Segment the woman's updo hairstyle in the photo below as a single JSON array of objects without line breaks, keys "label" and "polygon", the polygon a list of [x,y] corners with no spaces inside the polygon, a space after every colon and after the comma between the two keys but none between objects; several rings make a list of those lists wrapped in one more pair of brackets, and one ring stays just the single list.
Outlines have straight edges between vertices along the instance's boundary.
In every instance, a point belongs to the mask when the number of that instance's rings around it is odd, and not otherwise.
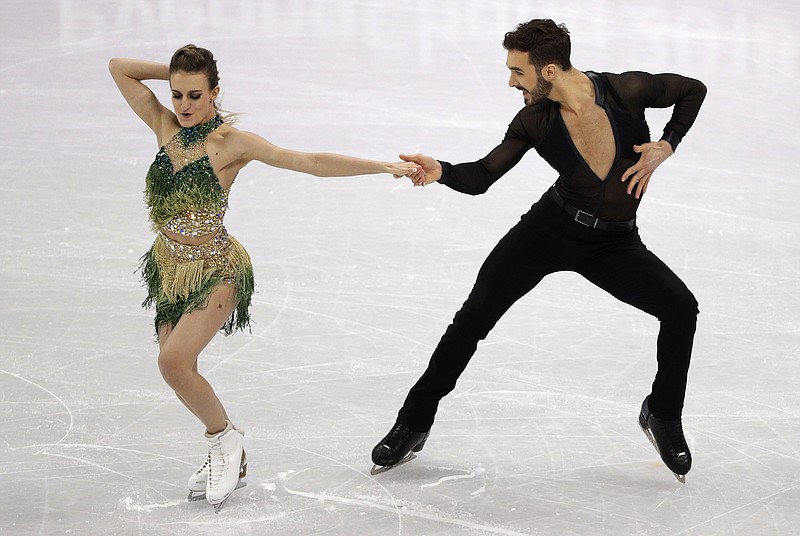
[{"label": "woman's updo hairstyle", "polygon": [[[171,58],[169,66],[169,71],[170,75],[180,71],[193,74],[196,73],[201,73],[205,75],[208,81],[209,89],[213,89],[219,85],[219,74],[217,68],[217,63],[212,53],[208,50],[197,46],[193,44],[187,44],[176,51]],[[216,99],[213,104],[218,113],[220,113],[223,119],[227,123],[234,123],[237,119],[237,114],[232,113],[222,110]]]}]

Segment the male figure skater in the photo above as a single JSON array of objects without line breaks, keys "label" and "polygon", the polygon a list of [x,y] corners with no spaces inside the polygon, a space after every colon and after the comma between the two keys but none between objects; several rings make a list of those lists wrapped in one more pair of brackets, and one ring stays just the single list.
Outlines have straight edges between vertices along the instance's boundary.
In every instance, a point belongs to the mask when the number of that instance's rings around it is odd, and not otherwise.
[{"label": "male figure skater", "polygon": [[[494,248],[480,269],[473,289],[434,350],[428,368],[409,392],[392,429],[371,451],[377,472],[406,460],[425,446],[440,399],[451,392],[477,347],[509,307],[551,272],[575,271],[616,298],[658,318],[661,326],[657,340],[657,371],[650,394],[643,401],[638,422],[660,454],[662,460],[682,483],[693,461],[683,433],[681,418],[698,307],[695,298],[678,276],[643,245],[636,224],[636,211],[655,169],[672,154],[693,123],[707,92],[702,82],[674,74],[581,72],[570,64],[571,43],[567,29],[546,18],[522,23],[504,37],[510,86],[522,91],[525,105],[511,123],[502,142],[479,161],[454,165],[420,154],[400,156],[405,160],[416,162],[423,170],[411,180],[419,187],[436,181],[465,194],[479,195],[512,168],[531,147],[559,173],[558,179]],[[652,142],[643,111],[650,108],[674,108],[660,141]]]}]

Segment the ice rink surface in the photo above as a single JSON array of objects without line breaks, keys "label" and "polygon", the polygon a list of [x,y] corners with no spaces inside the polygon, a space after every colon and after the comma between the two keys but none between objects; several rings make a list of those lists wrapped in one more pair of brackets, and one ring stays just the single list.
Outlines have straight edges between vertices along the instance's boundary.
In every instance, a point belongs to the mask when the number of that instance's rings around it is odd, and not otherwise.
[{"label": "ice rink surface", "polygon": [[[338,1],[5,1],[0,21],[2,136],[0,367],[0,533],[11,535],[545,535],[789,535],[800,525],[800,414],[797,410],[800,288],[800,196],[795,166],[800,146],[800,6],[782,1],[615,2]],[[206,502],[186,502],[185,480],[204,458],[203,427],[182,407],[158,374],[151,313],[138,307],[145,295],[134,270],[152,240],[142,199],[143,178],[157,148],[154,136],[127,107],[106,70],[112,55],[167,61],[174,50],[189,42],[212,49],[219,61],[223,107],[242,114],[238,127],[290,148],[395,160],[400,152],[422,152],[453,162],[477,160],[497,144],[522,103],[519,92],[508,87],[502,36],[532,17],[566,23],[573,37],[573,62],[579,70],[675,72],[703,80],[710,90],[700,116],[676,153],[655,174],[638,216],[643,240],[693,289],[701,308],[684,417],[695,465],[683,486],[671,477],[636,424],[637,411],[655,373],[656,320],[607,296],[574,274],[554,274],[512,308],[481,346],[454,393],[443,400],[430,440],[417,459],[388,473],[370,477],[370,449],[390,428],[407,391],[423,370],[433,348],[469,290],[488,251],[557,177],[533,151],[483,196],[469,197],[439,185],[416,189],[387,175],[323,180],[252,163],[237,177],[226,225],[253,256],[257,280],[252,332],[214,339],[199,364],[245,435],[250,474],[218,516]],[[657,139],[669,113],[657,110],[647,117]],[[150,84],[169,106],[166,82]]]}]

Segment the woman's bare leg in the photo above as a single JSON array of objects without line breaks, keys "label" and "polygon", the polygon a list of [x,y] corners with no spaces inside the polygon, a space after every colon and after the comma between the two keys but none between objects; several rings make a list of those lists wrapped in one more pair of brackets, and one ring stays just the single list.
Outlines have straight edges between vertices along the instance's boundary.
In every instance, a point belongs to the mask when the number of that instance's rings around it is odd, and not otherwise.
[{"label": "woman's bare leg", "polygon": [[[162,349],[172,331],[172,325],[165,325],[160,329],[159,334],[159,345]],[[176,395],[183,405],[199,419],[199,417],[186,402],[179,393],[175,392]],[[198,359],[196,359],[193,365],[192,369],[194,373],[198,373]],[[230,419],[225,411],[223,406],[223,412],[225,412],[225,416],[226,420],[230,421]]]},{"label": "woman's bare leg", "polygon": [[235,297],[235,287],[220,284],[211,294],[205,308],[196,310],[182,316],[174,327],[165,326],[160,331],[160,352],[158,360],[160,371],[165,380],[173,389],[178,397],[204,424],[208,433],[217,433],[225,428],[228,417],[224,408],[210,385],[197,371],[197,360],[200,353],[208,344],[232,313],[236,306]]}]

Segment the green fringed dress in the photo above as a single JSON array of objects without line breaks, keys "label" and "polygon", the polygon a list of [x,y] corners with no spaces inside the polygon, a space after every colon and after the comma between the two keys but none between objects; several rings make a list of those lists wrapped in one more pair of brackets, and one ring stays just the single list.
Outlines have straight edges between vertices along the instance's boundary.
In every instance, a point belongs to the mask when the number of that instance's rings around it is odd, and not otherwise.
[{"label": "green fringed dress", "polygon": [[[141,274],[148,291],[143,307],[155,306],[155,336],[163,325],[175,325],[183,314],[206,307],[208,296],[220,284],[235,286],[237,307],[221,329],[226,335],[249,327],[251,298],[254,290],[254,281],[252,264],[246,251],[238,241],[227,233],[223,221],[228,205],[229,190],[221,186],[211,166],[206,150],[206,136],[224,122],[218,115],[207,122],[194,127],[183,128],[159,150],[146,178],[145,199],[153,229],[158,233],[152,248],[141,259]],[[166,230],[188,237],[212,235],[210,240],[198,246],[182,244],[167,237],[161,230]]]}]

